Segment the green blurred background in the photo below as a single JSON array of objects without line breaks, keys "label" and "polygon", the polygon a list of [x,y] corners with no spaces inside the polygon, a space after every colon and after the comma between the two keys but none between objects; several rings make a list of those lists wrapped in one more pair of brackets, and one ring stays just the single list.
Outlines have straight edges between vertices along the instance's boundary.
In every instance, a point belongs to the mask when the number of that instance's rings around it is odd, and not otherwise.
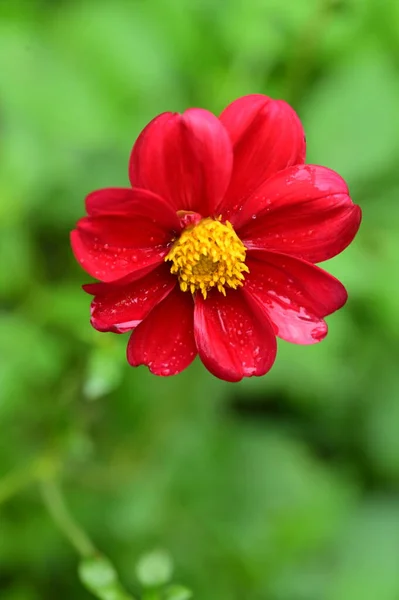
[{"label": "green blurred background", "polygon": [[[114,562],[126,587],[138,593],[134,565],[141,554],[155,547],[167,548],[175,563],[175,578],[189,586],[198,600],[399,600],[399,282],[396,271],[399,250],[399,3],[395,0],[166,0],[25,0],[0,1],[0,287],[2,306],[0,317],[0,600],[88,600],[91,596],[77,580],[77,554],[56,527],[44,505],[36,479],[50,470],[61,486],[70,510],[98,547]],[[346,308],[329,318],[330,332],[323,344],[305,348],[280,342],[276,365],[266,377],[231,385],[215,379],[197,362],[177,378],[158,379],[142,368],[133,371],[124,360],[127,337],[98,333],[89,326],[89,298],[79,286],[90,279],[73,261],[67,235],[83,212],[83,197],[94,188],[127,185],[127,160],[135,138],[148,121],[159,112],[201,106],[218,113],[235,97],[256,91],[287,100],[297,109],[307,132],[308,161],[334,168],[348,180],[354,201],[363,207],[364,221],[354,245],[324,266],[344,282],[350,294]]]}]

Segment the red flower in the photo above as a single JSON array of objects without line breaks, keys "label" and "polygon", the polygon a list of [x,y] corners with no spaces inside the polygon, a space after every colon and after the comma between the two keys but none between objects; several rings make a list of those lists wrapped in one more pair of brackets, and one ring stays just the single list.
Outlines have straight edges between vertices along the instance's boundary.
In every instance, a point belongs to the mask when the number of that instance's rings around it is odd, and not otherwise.
[{"label": "red flower", "polygon": [[221,379],[238,381],[247,376],[263,375],[271,368],[276,356],[276,336],[293,343],[308,344],[320,341],[328,334],[324,317],[342,307],[347,298],[346,290],[339,281],[315,265],[340,253],[353,240],[361,220],[361,209],[352,203],[345,182],[337,173],[321,166],[305,165],[305,137],[299,118],[288,104],[260,95],[251,95],[239,99],[228,106],[219,118],[203,109],[189,109],[184,114],[166,113],[157,116],[140,134],[131,154],[129,172],[132,187],[104,189],[89,194],[86,200],[87,217],[80,220],[71,237],[74,254],[85,270],[101,282],[85,285],[84,289],[95,296],[91,306],[91,323],[97,330],[121,333],[133,329],[127,351],[128,362],[134,366],[145,364],[156,375],[174,375],[185,369],[198,353],[208,370]]}]

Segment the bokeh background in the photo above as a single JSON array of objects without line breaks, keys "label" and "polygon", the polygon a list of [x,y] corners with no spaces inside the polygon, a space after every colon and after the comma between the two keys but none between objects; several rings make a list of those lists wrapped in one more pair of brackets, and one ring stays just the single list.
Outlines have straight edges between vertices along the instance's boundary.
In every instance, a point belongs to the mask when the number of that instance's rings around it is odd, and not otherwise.
[{"label": "bokeh background", "polygon": [[[114,562],[126,587],[139,595],[134,565],[142,553],[157,547],[167,548],[175,563],[175,578],[189,586],[199,600],[399,600],[399,278],[399,3],[394,0],[129,0],[1,0],[0,5],[0,288],[2,307],[0,318],[0,600],[90,600],[77,575],[77,554],[51,520],[36,481],[50,470],[62,489],[71,512],[98,547]],[[321,344],[304,348],[280,342],[276,365],[266,377],[229,385],[210,376],[198,362],[178,377],[162,380],[150,375],[145,368],[131,369],[124,360],[127,337],[98,333],[89,326],[89,298],[79,286],[89,280],[71,256],[67,235],[83,212],[83,197],[94,188],[127,185],[127,161],[133,142],[146,123],[157,113],[200,105],[218,114],[235,97],[256,91],[289,101],[304,122],[308,143],[308,161],[333,167],[348,180],[354,201],[362,206],[365,220],[354,244],[325,267],[344,282],[350,294],[346,308],[328,318],[331,333]]]}]

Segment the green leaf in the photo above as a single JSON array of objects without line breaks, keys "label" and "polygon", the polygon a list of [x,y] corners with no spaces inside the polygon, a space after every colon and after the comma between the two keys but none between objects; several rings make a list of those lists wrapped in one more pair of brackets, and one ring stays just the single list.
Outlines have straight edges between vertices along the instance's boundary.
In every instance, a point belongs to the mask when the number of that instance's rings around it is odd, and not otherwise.
[{"label": "green leaf", "polygon": [[163,595],[164,600],[188,600],[193,597],[192,591],[185,587],[180,585],[172,585],[165,590],[164,597]]},{"label": "green leaf", "polygon": [[94,349],[91,354],[89,359],[87,376],[83,390],[85,396],[90,400],[94,400],[101,397],[110,392],[119,385],[125,365],[124,356],[120,351],[119,345],[111,343],[100,346]]},{"label": "green leaf", "polygon": [[80,563],[78,571],[80,580],[87,589],[92,592],[95,596],[101,600],[133,600],[133,597],[125,592],[119,582],[117,574],[111,562],[105,557],[100,556],[98,557],[85,559]]},{"label": "green leaf", "polygon": [[88,559],[82,562],[79,568],[79,574],[82,581],[88,588],[99,589],[110,585],[114,585],[117,581],[117,574],[113,566],[107,558],[103,557],[92,559]]},{"label": "green leaf", "polygon": [[136,566],[136,575],[143,587],[155,587],[163,585],[169,582],[171,578],[173,570],[173,564],[169,554],[162,550],[154,550],[153,552],[143,555],[139,560]]}]

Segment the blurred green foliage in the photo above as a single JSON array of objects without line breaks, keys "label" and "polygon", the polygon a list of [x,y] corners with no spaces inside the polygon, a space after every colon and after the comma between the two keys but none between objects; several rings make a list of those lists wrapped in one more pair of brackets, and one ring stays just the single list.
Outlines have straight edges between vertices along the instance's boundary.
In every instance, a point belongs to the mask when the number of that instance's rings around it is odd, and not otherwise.
[{"label": "blurred green foliage", "polygon": [[[143,552],[165,546],[174,558],[177,578],[193,590],[195,598],[209,600],[393,600],[399,599],[399,280],[396,274],[399,246],[399,3],[395,0],[114,0],[1,0],[0,5],[0,287],[2,306],[0,317],[0,600],[88,600],[92,595],[78,582],[76,553],[58,531],[44,505],[36,482],[44,464],[51,464],[73,514],[97,546],[116,566],[125,587],[136,596],[140,587],[135,566]],[[235,97],[256,91],[291,101],[306,125],[309,161],[335,168],[348,180],[354,200],[363,207],[364,219],[358,239],[344,254],[324,265],[349,288],[347,307],[329,318],[331,332],[323,343],[309,348],[280,343],[276,365],[268,376],[234,385],[215,380],[197,362],[179,377],[162,380],[128,366],[125,359],[126,336],[96,333],[89,325],[89,298],[79,288],[88,278],[73,261],[67,235],[83,212],[84,195],[103,186],[127,185],[127,161],[132,144],[143,126],[157,113],[200,105],[217,113]],[[169,598],[188,597],[184,588],[175,587]]]}]

